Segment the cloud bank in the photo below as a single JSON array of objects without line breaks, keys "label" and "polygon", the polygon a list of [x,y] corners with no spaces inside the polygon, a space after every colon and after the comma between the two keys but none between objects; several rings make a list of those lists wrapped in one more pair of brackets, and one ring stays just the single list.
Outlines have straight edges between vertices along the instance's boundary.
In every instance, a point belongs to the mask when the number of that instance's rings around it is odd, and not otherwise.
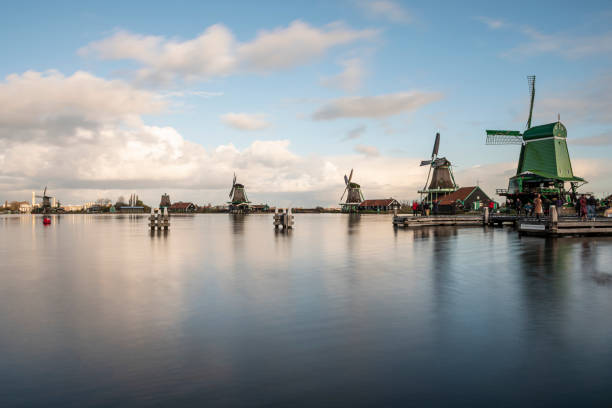
[{"label": "cloud bank", "polygon": [[239,42],[228,28],[222,24],[216,24],[207,28],[204,32],[195,38],[183,41],[159,36],[149,36],[120,31],[107,38],[89,44],[78,51],[83,56],[91,55],[106,60],[130,60],[142,65],[136,74],[139,79],[157,83],[166,83],[178,78],[188,80],[200,80],[242,72],[269,72],[286,69],[309,63],[323,55],[331,48],[373,38],[379,33],[375,30],[354,30],[341,23],[332,23],[320,28],[315,27],[296,19],[287,26],[258,32],[255,38],[246,42]]}]

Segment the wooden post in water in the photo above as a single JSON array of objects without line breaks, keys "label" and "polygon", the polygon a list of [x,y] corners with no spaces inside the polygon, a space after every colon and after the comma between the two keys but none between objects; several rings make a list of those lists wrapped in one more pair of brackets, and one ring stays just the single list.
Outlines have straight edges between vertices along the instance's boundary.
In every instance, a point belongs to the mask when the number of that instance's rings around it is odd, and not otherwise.
[{"label": "wooden post in water", "polygon": [[162,227],[166,231],[168,230],[170,225],[169,221],[169,217],[168,213],[167,208],[159,209],[155,209],[151,208],[151,213],[149,217],[149,228],[153,231],[157,229],[162,231]]},{"label": "wooden post in water", "polygon": [[557,232],[558,226],[558,214],[556,206],[554,206],[554,205],[550,207],[550,215],[551,223],[550,230],[554,232]]},{"label": "wooden post in water", "polygon": [[487,205],[484,209],[484,224],[487,225],[489,224],[489,208]]},{"label": "wooden post in water", "polygon": [[276,230],[280,226],[283,230],[288,229],[292,229],[294,222],[294,218],[291,212],[291,208],[288,208],[284,211],[282,208],[277,211],[275,208],[274,219],[273,224]]}]

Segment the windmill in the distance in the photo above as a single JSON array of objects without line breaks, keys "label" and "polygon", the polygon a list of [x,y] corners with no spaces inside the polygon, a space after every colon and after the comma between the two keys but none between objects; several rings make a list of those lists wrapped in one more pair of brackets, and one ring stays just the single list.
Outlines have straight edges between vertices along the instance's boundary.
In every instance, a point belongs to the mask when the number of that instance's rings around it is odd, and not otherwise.
[{"label": "windmill in the distance", "polygon": [[236,182],[236,174],[234,173],[231,190],[230,189],[229,196],[231,200],[228,204],[229,204],[229,209],[231,213],[243,213],[248,212],[250,202],[247,197],[244,185]]},{"label": "windmill in the distance", "polygon": [[[352,182],[353,169],[351,169],[349,176],[344,175],[345,189],[340,199],[341,203],[340,204],[343,212],[356,212],[359,208],[359,206],[364,199],[361,190],[360,185],[356,183]],[[346,201],[342,203],[342,201],[346,193],[347,196]]]},{"label": "windmill in the distance", "polygon": [[49,196],[48,197],[46,193],[47,189],[47,186],[45,186],[42,196],[41,195],[37,195],[34,197],[41,199],[42,199],[42,201],[41,205],[37,211],[35,212],[41,212],[46,214],[52,210],[51,199],[54,197]]},{"label": "windmill in the distance", "polygon": [[[418,191],[421,195],[421,200],[425,199],[427,202],[431,203],[441,197],[457,190],[458,186],[456,185],[452,171],[452,166],[450,161],[444,157],[438,157],[440,141],[440,134],[436,133],[435,141],[432,152],[431,159],[421,161],[420,166],[429,166],[427,179],[423,189]],[[426,196],[423,198],[424,193]]]},{"label": "windmill in the distance", "polygon": [[498,189],[497,194],[515,201],[519,197],[522,203],[532,200],[537,193],[549,199],[560,198],[567,200],[568,193],[565,189],[565,183],[569,182],[571,186],[571,195],[575,195],[578,187],[586,182],[583,178],[574,176],[567,146],[567,129],[560,121],[538,126],[531,126],[535,95],[535,76],[527,76],[530,95],[529,112],[525,132],[505,130],[486,130],[486,145],[515,145],[520,144],[521,148],[516,175],[509,179],[508,189]]}]

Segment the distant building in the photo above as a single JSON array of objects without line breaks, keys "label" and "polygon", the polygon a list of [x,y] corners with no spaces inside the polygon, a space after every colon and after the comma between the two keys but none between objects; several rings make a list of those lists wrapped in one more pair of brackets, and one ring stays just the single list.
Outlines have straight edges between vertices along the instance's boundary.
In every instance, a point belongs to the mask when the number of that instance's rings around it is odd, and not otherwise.
[{"label": "distant building", "polygon": [[438,202],[438,212],[442,214],[453,214],[459,211],[475,211],[480,209],[481,207],[486,206],[492,201],[484,191],[478,186],[472,186],[470,187],[464,187],[460,188],[456,191],[441,197]]},{"label": "distant building", "polygon": [[392,198],[386,199],[378,199],[366,200],[362,201],[359,205],[359,211],[376,211],[380,212],[383,211],[385,212],[392,211],[395,209],[399,209],[401,205],[398,201]]},{"label": "distant building", "polygon": [[83,205],[63,205],[62,208],[67,212],[78,212],[83,210]]},{"label": "distant building", "polygon": [[258,204],[256,205],[251,205],[250,207],[250,211],[253,212],[258,212],[263,213],[271,211],[269,205],[265,204]]},{"label": "distant building", "polygon": [[22,213],[30,213],[34,207],[29,203],[26,201],[22,201],[24,202],[19,202],[19,211]]},{"label": "distant building", "polygon": [[160,210],[162,208],[169,208],[171,205],[170,196],[166,193],[165,193],[161,196],[161,200],[159,206]]},{"label": "distant building", "polygon": [[174,213],[190,213],[195,212],[197,208],[196,205],[190,202],[174,202],[169,208],[168,206],[168,211]]},{"label": "distant building", "polygon": [[144,213],[145,211],[144,206],[122,206],[118,208],[120,209],[115,209],[117,210],[121,213]]}]

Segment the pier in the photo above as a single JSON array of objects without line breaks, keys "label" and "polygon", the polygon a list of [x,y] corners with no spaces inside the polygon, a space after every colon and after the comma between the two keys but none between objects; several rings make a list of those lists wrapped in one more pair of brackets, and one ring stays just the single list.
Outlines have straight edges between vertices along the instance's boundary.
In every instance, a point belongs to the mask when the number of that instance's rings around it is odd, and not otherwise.
[{"label": "pier", "polygon": [[157,230],[162,231],[160,230],[168,231],[170,225],[168,211],[166,207],[162,209],[151,209],[151,214],[149,218],[149,227],[151,231]]},{"label": "pier", "polygon": [[273,218],[273,224],[276,229],[281,228],[284,230],[288,229],[292,229],[294,224],[294,217],[291,212],[291,207],[285,210],[281,209],[276,209]]},{"label": "pier", "polygon": [[555,207],[553,205],[549,216],[538,219],[534,217],[526,217],[520,218],[517,222],[517,227],[519,234],[526,235],[549,236],[555,237],[564,236],[593,236],[597,235],[604,236],[612,236],[612,218],[600,217],[596,217],[590,220],[582,220],[577,217],[559,217]]}]

